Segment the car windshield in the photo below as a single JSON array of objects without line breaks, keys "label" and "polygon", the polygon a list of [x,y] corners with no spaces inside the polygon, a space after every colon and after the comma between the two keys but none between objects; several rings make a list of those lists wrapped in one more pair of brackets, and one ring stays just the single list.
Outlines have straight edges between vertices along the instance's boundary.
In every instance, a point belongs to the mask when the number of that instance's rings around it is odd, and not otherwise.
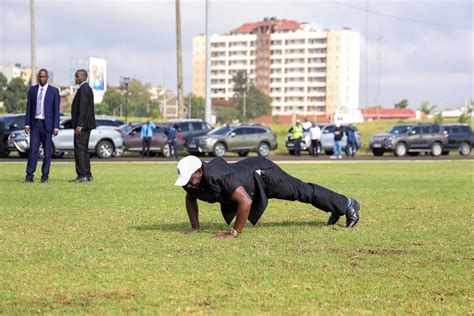
[{"label": "car windshield", "polygon": [[6,125],[10,123],[15,116],[2,116],[4,117],[0,117],[0,122],[2,122],[6,124]]},{"label": "car windshield", "polygon": [[388,132],[388,133],[396,135],[401,134],[407,133],[410,127],[410,125],[399,125],[392,127]]},{"label": "car windshield", "polygon": [[209,135],[224,135],[228,133],[228,132],[233,129],[227,126],[223,126],[212,130],[207,134]]}]

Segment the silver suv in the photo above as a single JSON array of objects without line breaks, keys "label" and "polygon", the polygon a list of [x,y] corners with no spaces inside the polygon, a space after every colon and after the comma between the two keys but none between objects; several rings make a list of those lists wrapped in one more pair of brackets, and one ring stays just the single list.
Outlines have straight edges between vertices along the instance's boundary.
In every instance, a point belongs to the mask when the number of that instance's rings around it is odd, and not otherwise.
[{"label": "silver suv", "polygon": [[[100,158],[110,158],[114,156],[121,156],[123,152],[123,142],[120,128],[116,124],[122,123],[112,118],[100,117],[96,119],[97,128],[91,131],[89,143],[89,152],[95,154]],[[60,129],[58,135],[52,138],[53,142],[53,157],[58,158],[62,157],[66,152],[73,152],[74,148],[73,143],[73,137],[74,131],[72,127],[70,117],[61,117],[60,124]],[[18,150],[20,157],[27,157],[29,148],[29,135],[26,135],[22,129],[21,131],[12,132],[9,137],[8,143],[11,150]],[[40,154],[42,157],[42,148],[40,148]]]},{"label": "silver suv", "polygon": [[226,152],[236,152],[242,157],[247,156],[250,151],[257,152],[258,155],[265,157],[269,155],[270,151],[278,148],[276,134],[270,128],[259,125],[249,125],[239,124],[237,125],[227,125],[214,129],[203,136],[190,139],[187,144],[188,151],[192,154],[199,154],[208,153],[214,156],[220,157],[224,156]]}]

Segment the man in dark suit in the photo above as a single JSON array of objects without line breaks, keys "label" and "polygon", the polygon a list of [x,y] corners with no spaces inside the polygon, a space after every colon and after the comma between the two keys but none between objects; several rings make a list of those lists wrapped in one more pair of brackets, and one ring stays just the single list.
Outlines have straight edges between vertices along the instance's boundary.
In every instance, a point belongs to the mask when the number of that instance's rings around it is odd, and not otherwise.
[{"label": "man in dark suit", "polygon": [[92,181],[93,179],[91,172],[90,159],[88,148],[91,130],[96,128],[96,125],[94,109],[94,99],[93,92],[86,80],[88,76],[87,71],[82,69],[76,71],[75,76],[75,81],[79,86],[72,103],[71,114],[71,118],[72,128],[74,128],[74,144],[75,164],[77,176],[72,182],[79,182]]},{"label": "man in dark suit", "polygon": [[38,161],[40,145],[43,144],[44,153],[44,157],[43,161],[41,183],[46,183],[48,180],[52,155],[52,136],[56,136],[59,130],[60,102],[59,90],[47,83],[49,77],[47,69],[40,69],[37,76],[39,84],[31,87],[28,92],[26,113],[25,120],[25,133],[30,135],[30,147],[27,164],[25,182],[34,182],[34,174]]}]

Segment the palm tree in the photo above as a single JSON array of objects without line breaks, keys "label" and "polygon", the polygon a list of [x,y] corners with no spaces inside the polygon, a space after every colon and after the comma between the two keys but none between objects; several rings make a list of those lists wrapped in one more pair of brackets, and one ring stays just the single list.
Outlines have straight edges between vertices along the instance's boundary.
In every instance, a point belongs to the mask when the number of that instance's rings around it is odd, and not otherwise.
[{"label": "palm tree", "polygon": [[422,102],[419,109],[422,113],[428,115],[432,113],[432,111],[437,107],[433,105],[433,106],[430,105],[428,100],[426,100]]}]

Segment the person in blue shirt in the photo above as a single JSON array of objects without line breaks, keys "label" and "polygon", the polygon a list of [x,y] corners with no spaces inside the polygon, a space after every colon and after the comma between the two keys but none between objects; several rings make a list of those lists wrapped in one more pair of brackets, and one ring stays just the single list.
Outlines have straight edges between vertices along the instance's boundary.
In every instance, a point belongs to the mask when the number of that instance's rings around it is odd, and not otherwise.
[{"label": "person in blue shirt", "polygon": [[168,128],[165,132],[168,138],[168,142],[170,153],[170,157],[174,156],[177,160],[178,158],[176,147],[177,128],[171,123],[170,123]]},{"label": "person in blue shirt", "polygon": [[346,150],[346,154],[349,158],[349,156],[354,157],[357,149],[356,139],[356,135],[357,129],[351,124],[350,123],[346,130],[347,141]]},{"label": "person in blue shirt", "polygon": [[149,118],[146,123],[142,126],[141,130],[140,137],[142,140],[142,145],[141,158],[148,157],[150,156],[150,149],[153,132],[156,127],[156,126]]}]

